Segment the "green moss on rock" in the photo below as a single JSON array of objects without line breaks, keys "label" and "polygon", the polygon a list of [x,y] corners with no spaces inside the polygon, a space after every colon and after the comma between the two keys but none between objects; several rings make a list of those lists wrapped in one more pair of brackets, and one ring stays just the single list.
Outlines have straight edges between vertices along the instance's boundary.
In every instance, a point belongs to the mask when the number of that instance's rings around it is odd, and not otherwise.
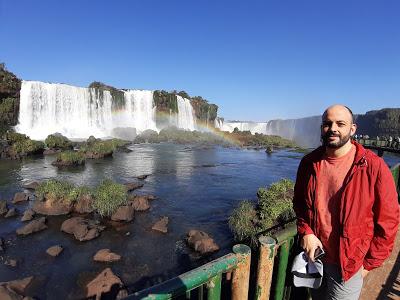
[{"label": "green moss on rock", "polygon": [[45,143],[48,148],[61,149],[72,149],[73,147],[73,145],[71,141],[66,137],[60,134],[51,134],[53,135],[49,135],[45,140]]}]

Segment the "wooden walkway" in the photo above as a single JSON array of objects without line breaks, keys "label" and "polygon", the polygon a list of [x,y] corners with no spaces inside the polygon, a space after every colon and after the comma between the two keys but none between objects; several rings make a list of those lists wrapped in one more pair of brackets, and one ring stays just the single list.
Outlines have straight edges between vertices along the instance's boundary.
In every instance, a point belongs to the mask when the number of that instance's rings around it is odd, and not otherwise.
[{"label": "wooden walkway", "polygon": [[360,300],[371,300],[375,299],[382,300],[393,299],[400,300],[400,229],[397,234],[396,240],[393,251],[389,259],[388,258],[381,267],[371,271],[364,280],[364,284],[361,295]]}]

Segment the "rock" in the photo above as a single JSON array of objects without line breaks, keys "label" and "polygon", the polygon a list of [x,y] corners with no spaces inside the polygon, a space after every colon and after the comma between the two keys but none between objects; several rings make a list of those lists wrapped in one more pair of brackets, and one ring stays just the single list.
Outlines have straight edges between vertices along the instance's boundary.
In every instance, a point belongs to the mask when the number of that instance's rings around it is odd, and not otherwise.
[{"label": "rock", "polygon": [[111,216],[111,220],[116,221],[122,221],[129,222],[133,220],[134,218],[134,214],[135,208],[130,205],[119,206],[115,213]]},{"label": "rock", "polygon": [[0,299],[5,300],[23,300],[24,297],[20,295],[15,292],[10,288],[6,285],[0,285]]},{"label": "rock", "polygon": [[167,233],[168,231],[167,224],[168,226],[169,218],[167,217],[162,217],[160,220],[155,223],[152,227],[152,229],[163,233]]},{"label": "rock", "polygon": [[131,206],[137,211],[144,211],[149,209],[150,207],[149,203],[147,198],[143,196],[135,196],[133,200],[134,201],[130,201]]},{"label": "rock", "polygon": [[61,231],[71,234],[73,234],[76,239],[80,241],[85,241],[93,239],[99,236],[100,232],[104,230],[105,226],[98,225],[95,221],[86,219],[79,217],[73,217],[63,222],[61,227]]},{"label": "rock", "polygon": [[10,259],[6,259],[4,263],[4,264],[12,267],[16,267],[18,263],[19,262],[15,259],[12,259],[8,258]]},{"label": "rock", "polygon": [[133,190],[138,189],[144,186],[144,185],[145,184],[136,182],[132,182],[130,183],[126,183],[124,184],[128,192]]},{"label": "rock", "polygon": [[146,174],[142,175],[135,177],[140,180],[144,180],[145,179],[149,176],[149,174]]},{"label": "rock", "polygon": [[47,227],[46,223],[45,225],[46,219],[45,217],[41,217],[41,218],[34,220],[22,227],[16,230],[16,233],[19,235],[26,235],[43,230],[47,228]]},{"label": "rock", "polygon": [[51,256],[55,257],[59,255],[63,250],[63,247],[59,245],[54,245],[56,246],[53,246],[47,249],[46,252],[48,254]]},{"label": "rock", "polygon": [[[25,294],[27,287],[30,285],[34,278],[35,277],[31,276],[23,279],[10,281],[8,282],[0,282],[0,287],[6,287],[16,293],[21,295]],[[0,295],[0,299],[8,299],[6,298],[2,298]],[[23,297],[19,298],[17,299],[23,299],[21,298]],[[1,291],[0,294],[1,296]]]},{"label": "rock", "polygon": [[0,200],[0,216],[6,214],[8,211],[7,203],[6,200]]},{"label": "rock", "polygon": [[29,200],[29,195],[27,193],[21,192],[19,192],[15,194],[13,199],[12,202],[12,203],[16,204],[14,203],[24,202],[28,200]]},{"label": "rock", "polygon": [[98,251],[93,258],[95,261],[102,262],[110,262],[119,261],[121,258],[121,256],[117,254],[110,251],[110,249],[102,249]]},{"label": "rock", "polygon": [[15,208],[11,208],[5,215],[4,217],[7,218],[13,217],[17,215],[17,209]]},{"label": "rock", "polygon": [[153,195],[149,195],[151,194],[147,195],[142,195],[142,197],[148,198],[146,199],[151,201],[157,199],[157,197]]},{"label": "rock", "polygon": [[32,190],[36,190],[39,185],[39,183],[35,181],[33,181],[22,185],[23,188]]},{"label": "rock", "polygon": [[37,213],[45,215],[63,215],[67,214],[71,212],[73,207],[71,203],[66,203],[54,200],[49,199],[45,199],[44,201],[38,199],[36,200],[35,200],[32,209]]},{"label": "rock", "polygon": [[35,214],[35,212],[31,209],[29,209],[25,211],[22,218],[21,219],[22,222],[28,221],[32,220]]},{"label": "rock", "polygon": [[78,213],[81,214],[92,213],[94,210],[92,204],[94,200],[90,195],[83,195],[78,199],[74,205],[73,210]]},{"label": "rock", "polygon": [[121,289],[123,288],[123,284],[119,277],[113,274],[112,270],[109,268],[104,269],[97,277],[87,284],[87,292],[86,297],[96,297],[96,299],[101,299],[103,294],[107,294],[109,298],[113,299],[117,296],[123,296],[126,292],[121,294]]},{"label": "rock", "polygon": [[196,230],[190,230],[188,234],[187,235],[187,241],[188,245],[196,251],[203,255],[206,254],[214,252],[219,250],[219,247],[210,236],[206,233],[202,231]]}]

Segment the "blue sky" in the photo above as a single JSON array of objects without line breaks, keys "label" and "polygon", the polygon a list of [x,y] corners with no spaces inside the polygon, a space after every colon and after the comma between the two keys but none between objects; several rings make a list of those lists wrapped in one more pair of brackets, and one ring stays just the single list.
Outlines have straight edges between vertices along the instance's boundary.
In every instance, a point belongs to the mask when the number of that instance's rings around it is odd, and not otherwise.
[{"label": "blue sky", "polygon": [[219,115],[228,119],[262,121],[277,118],[294,118],[320,114],[330,103],[345,103],[357,113],[388,107],[400,107],[400,1],[350,1],[297,0],[255,1],[150,0],[122,1],[38,1],[0,0],[0,61],[6,63],[7,68],[23,79],[66,83],[83,87],[96,80],[121,88],[184,90],[191,95],[199,95],[220,106]]}]

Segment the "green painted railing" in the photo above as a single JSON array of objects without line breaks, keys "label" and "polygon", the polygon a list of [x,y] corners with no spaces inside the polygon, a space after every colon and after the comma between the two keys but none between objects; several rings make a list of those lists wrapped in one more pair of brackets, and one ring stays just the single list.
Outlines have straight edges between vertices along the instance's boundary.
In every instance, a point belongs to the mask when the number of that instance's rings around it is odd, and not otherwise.
[{"label": "green painted railing", "polygon": [[392,167],[391,171],[395,182],[397,187],[398,196],[399,202],[400,204],[400,163]]},{"label": "green painted railing", "polygon": [[[249,290],[254,291],[254,300],[263,300],[272,299],[276,300],[289,299],[291,291],[291,283],[287,281],[288,268],[291,264],[292,253],[297,233],[296,225],[293,222],[285,225],[283,229],[271,236],[260,236],[259,241],[259,253],[257,271],[256,280],[250,284],[249,280],[250,276],[250,269],[251,251],[249,247],[244,245],[237,245],[233,247],[233,252],[179,276],[147,289],[136,293],[129,296],[124,299],[173,299],[185,297],[185,299],[192,299],[194,294],[200,299],[216,300],[221,298],[221,290],[223,274],[227,273],[225,280],[231,281],[231,299],[236,300],[247,300],[249,295]],[[400,182],[400,164],[396,164],[391,171],[399,190]]]}]

